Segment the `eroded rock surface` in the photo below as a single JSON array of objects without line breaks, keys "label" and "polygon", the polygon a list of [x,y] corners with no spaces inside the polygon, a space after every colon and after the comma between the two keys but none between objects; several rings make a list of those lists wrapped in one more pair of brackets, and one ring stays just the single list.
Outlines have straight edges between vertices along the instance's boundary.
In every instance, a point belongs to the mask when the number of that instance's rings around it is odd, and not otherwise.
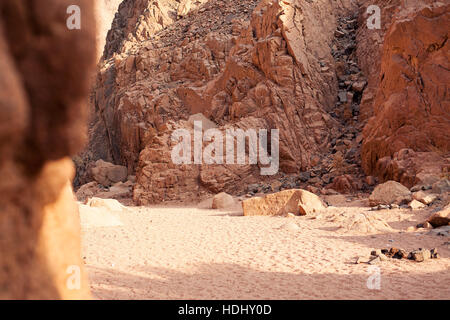
[{"label": "eroded rock surface", "polygon": [[[243,192],[246,186],[260,179],[257,165],[174,166],[171,162],[170,153],[172,147],[171,134],[176,129],[189,127],[188,119],[191,115],[201,113],[221,130],[228,128],[280,129],[280,171],[286,173],[298,173],[314,166],[316,157],[329,151],[331,137],[338,134],[340,125],[329,113],[333,108],[338,95],[334,60],[329,49],[333,38],[338,16],[351,8],[350,2],[343,1],[338,4],[321,1],[311,3],[303,1],[246,1],[237,2],[232,1],[210,1],[191,8],[189,13],[180,15],[176,1],[159,4],[143,1],[126,1],[122,4],[108,37],[103,64],[98,76],[94,102],[95,116],[91,132],[91,144],[84,161],[102,159],[126,166],[137,173],[137,183],[134,189],[134,199],[140,205],[197,196],[203,192]],[[152,23],[153,16],[157,12],[159,24]]]},{"label": "eroded rock surface", "polygon": [[[358,57],[364,71],[370,75],[367,89],[364,94],[361,107],[362,115],[369,119],[364,131],[364,138],[362,150],[362,165],[367,174],[373,173],[385,180],[394,179],[410,186],[421,179],[416,175],[424,170],[424,166],[435,166],[435,171],[441,171],[448,166],[448,153],[450,149],[450,105],[448,96],[450,79],[450,67],[448,33],[450,8],[448,3],[437,1],[410,1],[406,2],[382,0],[378,1],[367,1],[361,8],[362,13],[370,4],[377,4],[382,10],[382,28],[378,30],[370,30],[361,25],[358,37]],[[402,149],[411,149],[415,154],[416,161],[410,160],[407,166],[402,166],[405,157],[399,155]],[[367,18],[367,14],[362,14],[360,19]],[[425,160],[430,157],[439,160]],[[433,153],[429,156],[423,153]]]}]

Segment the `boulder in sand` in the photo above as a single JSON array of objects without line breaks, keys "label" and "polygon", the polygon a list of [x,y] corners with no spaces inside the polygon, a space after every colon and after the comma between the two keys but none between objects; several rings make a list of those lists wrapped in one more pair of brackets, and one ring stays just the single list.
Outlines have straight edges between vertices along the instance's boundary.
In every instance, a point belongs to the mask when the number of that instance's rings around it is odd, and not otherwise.
[{"label": "boulder in sand", "polygon": [[423,191],[418,191],[413,194],[413,199],[417,200],[426,205],[428,205],[432,203],[436,200],[437,196],[436,194],[430,194]]},{"label": "boulder in sand", "polygon": [[426,205],[416,200],[414,200],[409,203],[409,208],[413,209],[411,210],[416,210],[421,209],[425,207],[426,207]]},{"label": "boulder in sand", "polygon": [[127,180],[128,174],[127,168],[123,166],[113,164],[102,160],[97,160],[95,166],[91,170],[92,177],[99,183],[104,186],[110,186],[116,183],[120,182],[124,182]]},{"label": "boulder in sand", "polygon": [[366,234],[370,233],[387,232],[392,232],[392,228],[381,218],[374,214],[368,213],[343,213],[337,216],[332,216],[327,219],[330,221],[338,224],[339,226],[338,232],[341,233],[354,232]]},{"label": "boulder in sand", "polygon": [[326,206],[320,198],[314,194],[305,190],[299,189],[292,189],[290,190],[286,190],[276,193],[267,195],[264,197],[255,197],[242,202],[243,211],[245,216],[264,215],[276,216],[283,215],[283,216],[292,213],[298,215],[307,215],[320,212],[326,209]]},{"label": "boulder in sand", "polygon": [[376,206],[382,204],[384,205],[409,203],[411,201],[412,197],[410,190],[401,184],[395,181],[388,181],[384,183],[377,186],[372,193],[369,198],[369,204],[372,206]]},{"label": "boulder in sand", "polygon": [[213,197],[212,206],[213,209],[224,209],[229,208],[235,205],[235,202],[232,196],[224,192],[218,194]]},{"label": "boulder in sand", "polygon": [[87,203],[88,206],[92,207],[101,208],[105,209],[109,211],[119,211],[117,212],[123,211],[125,207],[118,201],[114,199],[113,199],[91,198]]},{"label": "boulder in sand", "polygon": [[435,213],[430,217],[426,220],[435,228],[439,228],[437,227],[445,226],[450,224],[450,204],[443,209]]},{"label": "boulder in sand", "polygon": [[94,181],[83,185],[77,190],[75,194],[78,201],[84,202],[85,201],[89,198],[93,197],[103,190],[102,189],[101,186],[99,186],[98,182]]}]

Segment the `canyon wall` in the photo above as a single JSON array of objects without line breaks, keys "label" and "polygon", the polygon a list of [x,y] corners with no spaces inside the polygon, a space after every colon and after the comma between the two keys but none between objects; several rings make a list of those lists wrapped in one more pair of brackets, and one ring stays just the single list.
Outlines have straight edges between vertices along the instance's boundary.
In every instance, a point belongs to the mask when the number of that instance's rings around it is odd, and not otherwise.
[{"label": "canyon wall", "polygon": [[297,173],[312,167],[318,156],[329,151],[331,137],[338,135],[340,124],[329,113],[334,109],[337,93],[337,80],[334,61],[330,50],[338,16],[347,13],[352,7],[351,1],[240,1],[208,1],[184,11],[173,1],[161,2],[157,5],[152,2],[132,0],[123,2],[108,35],[103,64],[99,73],[93,101],[96,116],[91,127],[91,144],[86,156],[88,160],[104,159],[128,166],[130,174],[136,171],[137,183],[134,189],[135,200],[142,204],[196,196],[203,191],[219,191],[238,192],[248,184],[261,178],[258,165],[200,165],[176,166],[171,163],[170,153],[173,143],[170,138],[173,131],[179,128],[192,128],[188,117],[201,113],[221,131],[227,128],[280,129],[280,172]]},{"label": "canyon wall", "polygon": [[450,52],[448,39],[450,27],[450,4],[438,1],[377,1],[373,3],[368,1],[361,9],[361,20],[367,18],[365,11],[369,4],[377,4],[382,10],[382,27],[378,30],[370,30],[362,23],[358,37],[358,58],[366,74],[370,75],[368,89],[364,92],[361,109],[363,115],[368,121],[364,129],[364,137],[362,149],[362,165],[367,174],[373,174],[384,180],[397,180],[408,186],[424,181],[432,175],[439,176],[448,173],[450,165]]},{"label": "canyon wall", "polygon": [[[0,5],[0,82],[2,89],[0,93],[0,170],[2,177],[0,181],[0,299],[81,299],[90,297],[86,274],[81,257],[79,215],[71,187],[74,170],[73,163],[68,157],[80,150],[86,141],[85,127],[90,73],[95,61],[95,27],[92,0],[35,0],[29,1],[3,0]],[[72,4],[80,6],[82,17],[81,30],[69,30],[66,25],[67,9]]]}]

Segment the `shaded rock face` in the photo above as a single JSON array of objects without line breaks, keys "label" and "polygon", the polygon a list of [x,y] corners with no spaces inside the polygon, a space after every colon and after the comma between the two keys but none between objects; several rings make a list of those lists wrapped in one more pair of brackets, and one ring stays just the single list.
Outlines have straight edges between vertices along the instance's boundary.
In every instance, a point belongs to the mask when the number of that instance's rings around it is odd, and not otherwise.
[{"label": "shaded rock face", "polygon": [[[397,1],[377,1],[383,9],[382,16],[384,22],[382,30],[372,30],[362,27],[359,36],[359,58],[362,64],[367,70],[366,74],[370,74],[368,89],[363,95],[361,110],[369,120],[364,130],[364,138],[362,150],[362,165],[367,174],[373,173],[384,179],[396,179],[408,185],[415,183],[416,177],[411,172],[419,173],[425,161],[410,161],[409,173],[392,170],[397,164],[388,164],[389,160],[384,157],[392,157],[402,149],[411,149],[424,158],[423,152],[435,152],[442,157],[441,163],[450,152],[450,108],[449,93],[450,73],[449,69],[450,63],[448,35],[450,11],[450,5],[443,2],[429,1],[409,1],[402,5]],[[444,165],[436,165],[436,171],[442,169]]]},{"label": "shaded rock face", "polygon": [[[176,129],[189,127],[188,117],[200,113],[216,124],[220,131],[229,128],[280,129],[280,172],[295,173],[311,167],[311,158],[329,151],[330,137],[339,133],[339,123],[327,113],[333,108],[337,95],[337,83],[334,62],[329,46],[336,26],[337,17],[351,7],[349,0],[330,5],[329,1],[316,1],[312,3],[301,1],[210,1],[199,4],[186,14],[176,0],[156,3],[136,0],[122,2],[106,44],[103,64],[99,72],[93,104],[95,114],[91,129],[91,142],[84,161],[102,159],[127,166],[130,174],[136,171],[137,183],[133,195],[139,205],[186,197],[198,196],[202,191],[235,193],[259,177],[259,168],[255,165],[176,166],[171,163],[170,152],[172,147],[171,134]],[[175,20],[182,14],[184,19]]]},{"label": "shaded rock face", "polygon": [[[73,163],[66,157],[78,151],[86,139],[83,135],[86,97],[89,89],[89,71],[95,60],[95,29],[92,2],[88,0],[38,0],[26,1],[5,0],[0,3],[0,82],[2,88],[0,95],[0,184],[0,299],[81,299],[89,297],[89,289],[80,254],[79,218],[70,183],[74,173]],[[74,4],[79,5],[83,14],[81,30],[69,31],[66,26],[67,8]],[[67,286],[67,281],[75,272],[81,287]]]}]

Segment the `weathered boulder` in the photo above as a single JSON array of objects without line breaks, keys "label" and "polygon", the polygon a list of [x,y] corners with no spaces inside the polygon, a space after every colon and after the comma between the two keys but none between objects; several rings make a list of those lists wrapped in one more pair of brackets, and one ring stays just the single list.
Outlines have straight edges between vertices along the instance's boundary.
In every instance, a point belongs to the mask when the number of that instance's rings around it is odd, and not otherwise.
[{"label": "weathered boulder", "polygon": [[81,186],[75,193],[77,200],[83,202],[89,198],[92,198],[103,190],[96,181],[92,181],[94,182],[91,182]]},{"label": "weathered boulder", "polygon": [[340,193],[348,193],[357,191],[361,189],[362,188],[362,184],[359,180],[352,176],[347,174],[343,175],[334,178],[332,184],[328,187]]},{"label": "weathered boulder", "polygon": [[399,204],[404,204],[410,202],[412,195],[409,189],[399,183],[395,181],[389,181],[384,183],[377,186],[374,190],[369,197],[369,204],[372,206],[382,205]]},{"label": "weathered boulder", "polygon": [[87,203],[87,205],[91,207],[104,208],[110,211],[123,211],[125,207],[118,201],[114,199],[109,199],[95,198],[95,197],[90,199]]},{"label": "weathered boulder", "polygon": [[447,205],[445,208],[435,213],[427,219],[427,223],[428,222],[435,228],[448,225],[450,224],[450,205]]},{"label": "weathered boulder", "polygon": [[128,171],[126,167],[118,165],[113,164],[102,160],[95,161],[95,166],[91,170],[92,177],[99,183],[104,186],[110,186],[113,184],[120,182],[126,182],[128,175]]},{"label": "weathered boulder", "polygon": [[213,197],[212,206],[213,209],[224,209],[229,208],[235,205],[235,201],[232,196],[226,193],[223,192],[218,194]]},{"label": "weathered boulder", "polygon": [[326,209],[326,205],[324,203],[319,197],[312,193],[301,189],[293,189],[291,190],[287,190],[272,194],[267,195],[263,197],[255,197],[242,202],[243,211],[245,216],[264,215],[278,216],[280,215],[284,216],[290,213],[297,215],[307,215],[319,213]]},{"label": "weathered boulder", "polygon": [[421,202],[416,200],[412,200],[409,204],[408,207],[412,209],[413,210],[423,209],[423,208],[427,206]]},{"label": "weathered boulder", "polygon": [[432,203],[437,199],[437,194],[427,193],[423,191],[419,191],[412,194],[413,199],[417,200],[426,205],[428,205]]},{"label": "weathered boulder", "polygon": [[430,250],[424,249],[418,249],[420,250],[415,250],[410,253],[410,259],[415,261],[418,262],[423,262],[432,258],[432,256]]},{"label": "weathered boulder", "polygon": [[388,232],[392,232],[392,228],[381,218],[374,214],[366,213],[345,213],[340,215],[329,217],[329,220],[339,225],[338,232],[343,233],[353,232],[365,234],[371,233]]}]

